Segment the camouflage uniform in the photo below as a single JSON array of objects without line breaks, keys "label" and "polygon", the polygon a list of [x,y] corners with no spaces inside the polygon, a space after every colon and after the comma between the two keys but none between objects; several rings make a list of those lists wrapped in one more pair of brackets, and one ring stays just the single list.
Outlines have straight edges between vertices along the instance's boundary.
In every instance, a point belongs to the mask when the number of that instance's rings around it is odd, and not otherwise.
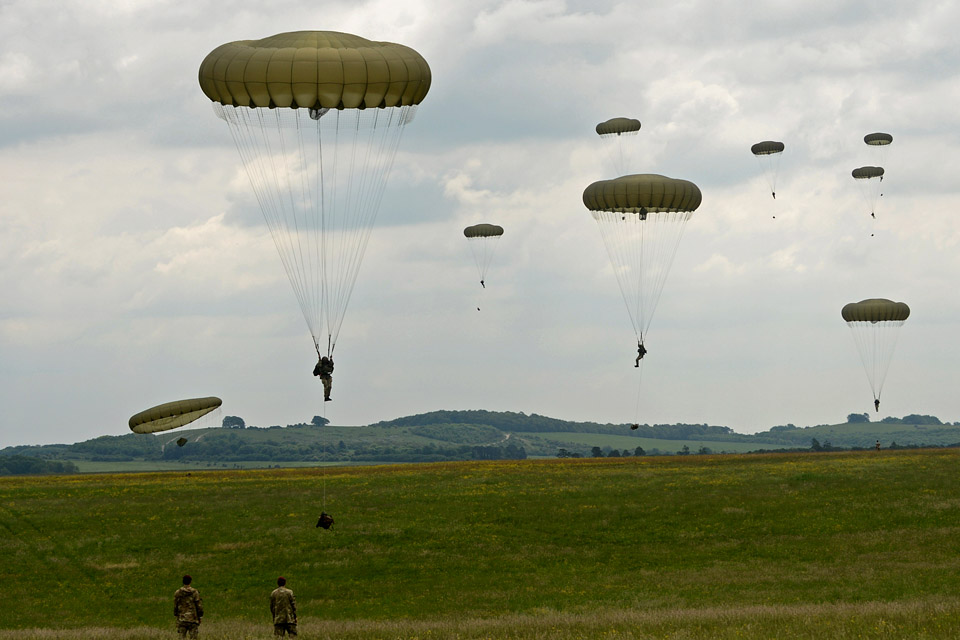
[{"label": "camouflage uniform", "polygon": [[292,591],[284,586],[280,586],[271,593],[270,600],[270,609],[273,616],[274,628],[274,632],[275,636],[283,636],[286,634],[292,636],[297,636],[297,619],[295,597]]},{"label": "camouflage uniform", "polygon": [[325,356],[320,359],[314,369],[314,375],[320,377],[324,388],[324,396],[325,400],[330,400],[330,396],[332,384],[332,375],[334,368],[333,359]]},{"label": "camouflage uniform", "polygon": [[202,600],[197,590],[189,585],[185,585],[175,592],[174,599],[174,614],[177,620],[177,630],[180,637],[194,639],[198,638],[198,629],[203,615]]}]

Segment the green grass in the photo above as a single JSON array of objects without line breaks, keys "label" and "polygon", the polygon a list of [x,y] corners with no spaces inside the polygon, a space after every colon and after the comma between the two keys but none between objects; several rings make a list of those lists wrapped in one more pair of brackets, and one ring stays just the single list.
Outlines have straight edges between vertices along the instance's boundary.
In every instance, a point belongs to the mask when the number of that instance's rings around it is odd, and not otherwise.
[{"label": "green grass", "polygon": [[[171,600],[182,573],[191,573],[206,605],[203,638],[268,637],[266,602],[277,575],[285,575],[298,598],[305,637],[369,638],[654,638],[854,638],[960,638],[960,483],[956,483],[957,450],[558,460],[312,469],[225,471],[0,479],[0,573],[4,603],[0,611],[0,638],[157,638],[171,635]],[[325,493],[336,524],[329,532],[313,528]]]},{"label": "green grass", "polygon": [[701,447],[708,447],[712,452],[743,453],[759,450],[772,450],[790,448],[794,445],[747,442],[699,440],[669,440],[594,433],[560,432],[547,432],[534,434],[517,434],[522,438],[532,435],[558,442],[562,446],[577,448],[598,446],[630,451],[631,456],[637,446],[643,447],[647,452],[656,448],[665,453],[674,453],[686,446],[695,454]]}]

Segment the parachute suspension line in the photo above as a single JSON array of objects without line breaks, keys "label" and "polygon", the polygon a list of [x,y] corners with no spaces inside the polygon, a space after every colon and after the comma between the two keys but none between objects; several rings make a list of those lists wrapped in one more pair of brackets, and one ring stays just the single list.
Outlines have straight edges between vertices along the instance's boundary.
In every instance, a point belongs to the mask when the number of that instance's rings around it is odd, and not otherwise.
[{"label": "parachute suspension line", "polygon": [[[285,271],[292,285],[300,307],[306,318],[309,309],[298,272],[289,247],[289,225],[285,224],[284,205],[281,199],[281,174],[262,115],[258,109],[233,108],[214,103],[215,114],[227,122],[253,190]],[[251,114],[256,114],[256,123],[251,118]]]},{"label": "parachute suspension line", "polygon": [[854,340],[868,379],[874,398],[879,400],[896,344],[899,333],[898,329],[903,325],[904,321],[885,321],[876,323],[866,322],[853,322],[849,323]]},{"label": "parachute suspension line", "polygon": [[[297,213],[298,206],[295,200],[293,175],[288,176],[289,217],[286,227],[294,232],[288,235],[289,246],[297,267],[295,271],[297,284],[293,287],[301,292],[298,298],[302,299],[301,306],[304,316],[314,318],[314,310],[316,306],[315,298],[311,293],[317,288],[311,281],[315,272],[305,261],[304,240],[300,232],[303,226],[305,236],[308,229],[307,219],[313,209],[308,199],[304,179],[306,161],[304,157],[299,115],[299,109],[293,111],[294,120],[293,127],[297,141],[299,164],[300,197],[299,208],[304,219],[301,221]],[[281,157],[285,163],[289,163],[288,156],[288,142],[284,134],[285,128],[281,117],[283,110],[273,109],[276,124]],[[288,174],[294,173],[293,167],[288,167]],[[309,236],[306,240],[309,246]]]},{"label": "parachute suspension line", "polygon": [[782,153],[767,153],[769,154],[754,155],[758,162],[761,171],[764,175],[772,195],[775,200],[776,186],[779,170],[780,160]]},{"label": "parachute suspension line", "polygon": [[640,369],[638,378],[634,414],[634,423],[639,425],[640,404],[642,387],[642,383],[644,363],[644,359],[640,359]]},{"label": "parachute suspension line", "polygon": [[692,212],[658,212],[638,213],[594,211],[593,216],[597,222],[632,323],[638,339],[648,334],[654,311],[659,300],[687,221],[692,217]]}]

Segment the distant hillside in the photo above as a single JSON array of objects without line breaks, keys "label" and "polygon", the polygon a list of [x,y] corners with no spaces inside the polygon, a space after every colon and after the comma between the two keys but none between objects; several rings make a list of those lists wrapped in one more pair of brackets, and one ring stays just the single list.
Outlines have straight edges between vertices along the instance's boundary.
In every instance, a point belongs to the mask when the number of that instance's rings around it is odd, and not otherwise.
[{"label": "distant hillside", "polygon": [[[944,446],[960,444],[960,424],[944,424],[936,417],[913,414],[900,418],[887,417],[879,422],[856,421],[841,424],[798,427],[791,425],[774,427],[767,431],[755,434],[755,438],[791,444],[797,446],[810,446],[814,438],[821,444],[828,442],[836,447],[849,448],[864,448],[874,446],[878,439],[885,449],[892,445],[901,446]],[[867,414],[851,414],[852,417]]]},{"label": "distant hillside", "polygon": [[[735,453],[780,449],[831,449],[872,447],[878,439],[883,446],[942,446],[960,444],[960,426],[944,424],[933,416],[915,415],[869,423],[867,414],[851,414],[849,423],[808,427],[778,426],[754,435],[738,434],[728,427],[703,424],[643,424],[632,430],[628,424],[574,422],[533,414],[476,410],[468,411],[437,411],[359,427],[318,426],[303,424],[262,428],[245,425],[236,415],[223,420],[233,428],[182,429],[156,434],[133,434],[104,436],[71,445],[15,446],[0,450],[0,457],[9,461],[14,456],[74,463],[81,471],[130,470],[224,467],[417,462],[567,456],[606,456],[713,453]],[[187,438],[186,446],[177,446],[176,439]]]}]

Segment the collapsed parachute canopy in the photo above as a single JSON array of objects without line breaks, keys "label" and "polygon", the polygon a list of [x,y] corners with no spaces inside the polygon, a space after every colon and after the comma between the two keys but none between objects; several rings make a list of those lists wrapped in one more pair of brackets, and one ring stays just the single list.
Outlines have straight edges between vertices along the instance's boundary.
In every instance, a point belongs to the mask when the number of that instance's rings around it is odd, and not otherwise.
[{"label": "collapsed parachute canopy", "polygon": [[859,180],[866,179],[870,179],[884,176],[884,170],[882,167],[870,166],[865,166],[852,170],[852,177]]},{"label": "collapsed parachute canopy", "polygon": [[910,316],[910,310],[907,304],[884,299],[867,299],[859,302],[846,304],[841,311],[844,322],[865,322],[874,323],[887,321],[892,322],[903,322]]},{"label": "collapsed parachute canopy", "polygon": [[219,408],[222,403],[221,399],[214,397],[188,399],[165,403],[151,408],[136,414],[129,419],[128,423],[131,430],[136,433],[151,433],[163,431],[187,425]]},{"label": "collapsed parachute canopy", "polygon": [[776,141],[762,141],[751,146],[751,152],[757,156],[774,154],[783,152],[785,147],[784,143]]},{"label": "collapsed parachute canopy", "polygon": [[883,146],[891,144],[893,140],[892,134],[887,133],[877,132],[875,133],[868,134],[864,137],[864,141],[867,145],[874,146]]},{"label": "collapsed parachute canopy", "polygon": [[302,31],[225,44],[212,51],[199,66],[199,84],[213,104],[216,115],[227,122],[317,350],[325,343],[327,355],[332,355],[379,208],[402,133],[431,84],[431,69],[415,50],[399,44],[371,41],[355,35],[325,31]]},{"label": "collapsed parachute canopy", "polygon": [[503,235],[503,227],[497,225],[482,223],[466,227],[463,231],[464,236],[468,238],[487,237],[494,237]]},{"label": "collapsed parachute canopy", "polygon": [[618,136],[626,134],[636,134],[641,127],[640,121],[636,119],[623,117],[616,117],[596,125],[596,133],[601,136]]}]

